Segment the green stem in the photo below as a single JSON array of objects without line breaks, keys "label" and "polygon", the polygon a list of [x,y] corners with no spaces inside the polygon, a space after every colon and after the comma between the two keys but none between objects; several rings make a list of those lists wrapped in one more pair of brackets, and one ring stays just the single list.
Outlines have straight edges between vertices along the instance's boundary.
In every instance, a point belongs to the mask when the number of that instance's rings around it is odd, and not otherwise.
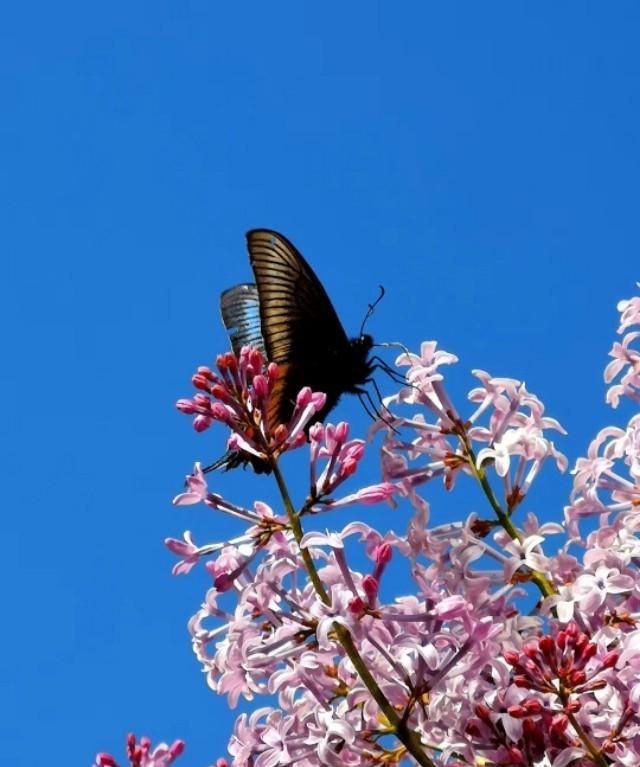
[{"label": "green stem", "polygon": [[[436,767],[430,758],[424,753],[419,735],[414,731],[407,728],[406,724],[397,713],[372,675],[364,660],[359,653],[347,628],[338,622],[333,622],[333,628],[337,637],[359,676],[380,708],[398,739],[421,767]],[[273,471],[295,539],[299,545],[304,535],[299,516],[295,511],[284,479],[275,459],[272,465]],[[324,604],[330,606],[330,599],[323,585],[308,549],[299,548],[311,581],[317,594]]]},{"label": "green stem", "polygon": [[[276,461],[274,459],[272,468],[287,514],[295,539],[299,546],[304,534],[300,520],[294,509],[286,484]],[[307,548],[300,548],[300,552],[311,581],[318,596],[325,605],[330,605],[330,599],[319,576],[312,558]]]},{"label": "green stem", "polygon": [[[502,508],[494,493],[483,468],[477,466],[476,456],[470,444],[463,426],[460,431],[456,432],[464,450],[468,463],[497,517],[500,524],[514,541],[522,541],[522,536],[512,521],[511,517]],[[557,590],[543,572],[532,569],[530,579],[545,597],[557,594]]]},{"label": "green stem", "polygon": [[[604,755],[601,750],[594,745],[578,721],[572,713],[566,713],[567,717],[573,728],[585,747],[594,763],[602,767],[610,767],[610,763]],[[566,710],[569,699],[568,694],[562,690],[562,685],[559,697]]]}]

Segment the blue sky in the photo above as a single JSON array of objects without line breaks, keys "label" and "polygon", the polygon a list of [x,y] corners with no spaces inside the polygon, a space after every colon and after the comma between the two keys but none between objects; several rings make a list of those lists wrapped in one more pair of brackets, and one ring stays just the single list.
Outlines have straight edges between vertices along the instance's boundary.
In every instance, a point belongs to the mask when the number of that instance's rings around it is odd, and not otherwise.
[{"label": "blue sky", "polygon": [[[230,528],[204,509],[170,507],[194,459],[210,460],[222,450],[222,432],[196,435],[174,408],[176,398],[189,395],[191,371],[227,346],[216,308],[220,290],[250,277],[243,232],[258,225],[278,229],[294,240],[318,271],[348,330],[354,334],[380,282],[388,291],[369,327],[378,339],[416,344],[430,338],[462,357],[454,386],[464,393],[472,367],[523,379],[571,433],[560,445],[573,461],[596,430],[615,417],[604,405],[602,374],[617,323],[616,301],[632,294],[640,274],[638,217],[640,61],[637,43],[640,9],[635,2],[497,3],[220,3],[200,1],[82,3],[25,2],[5,7],[0,28],[0,236],[5,263],[0,304],[4,334],[3,534],[5,623],[0,640],[0,763],[11,765],[88,765],[98,749],[121,753],[126,731],[189,742],[183,764],[203,767],[224,751],[233,716],[207,688],[192,655],[185,624],[205,592],[205,577],[172,578],[162,539],[190,527],[206,540],[225,536]],[[274,495],[263,479],[239,473],[219,478],[219,489],[241,502]],[[533,507],[546,519],[559,515],[570,481],[542,483]],[[358,402],[346,400],[336,414],[366,427]],[[405,508],[388,523],[402,529],[409,512]],[[459,516],[477,507],[455,504]]]}]

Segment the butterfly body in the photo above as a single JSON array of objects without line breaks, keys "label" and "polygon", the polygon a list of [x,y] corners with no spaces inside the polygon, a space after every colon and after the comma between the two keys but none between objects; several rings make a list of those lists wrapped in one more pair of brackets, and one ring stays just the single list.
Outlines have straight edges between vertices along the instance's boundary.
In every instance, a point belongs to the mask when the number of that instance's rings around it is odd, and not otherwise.
[{"label": "butterfly body", "polygon": [[[236,355],[243,345],[251,345],[261,350],[269,361],[279,365],[279,376],[271,397],[267,417],[271,428],[289,421],[294,409],[296,396],[304,386],[325,393],[327,398],[324,407],[316,414],[315,421],[323,421],[344,393],[361,394],[365,383],[370,379],[374,365],[368,358],[373,345],[372,337],[365,334],[353,339],[348,338],[323,286],[305,259],[289,240],[274,230],[256,229],[247,232],[247,246],[256,282],[238,285],[224,292],[221,297],[221,313]],[[227,468],[248,462],[237,455],[221,459]],[[262,469],[251,461],[255,470]]]}]

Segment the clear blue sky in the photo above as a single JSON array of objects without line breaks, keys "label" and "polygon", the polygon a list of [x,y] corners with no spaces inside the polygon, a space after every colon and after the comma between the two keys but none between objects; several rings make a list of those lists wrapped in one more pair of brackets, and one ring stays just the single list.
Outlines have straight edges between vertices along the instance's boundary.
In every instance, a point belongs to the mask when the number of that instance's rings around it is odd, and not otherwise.
[{"label": "clear blue sky", "polygon": [[[221,450],[222,432],[198,436],[174,409],[175,398],[189,395],[191,370],[227,346],[216,309],[219,291],[251,276],[244,248],[244,231],[257,225],[279,229],[296,242],[321,275],[347,328],[354,333],[380,282],[388,291],[370,326],[377,338],[414,344],[432,337],[463,358],[456,377],[463,392],[472,367],[524,379],[572,434],[560,444],[573,461],[608,418],[601,375],[617,322],[615,302],[631,294],[640,275],[639,189],[640,8],[636,2],[497,3],[265,2],[219,3],[212,0],[90,3],[61,1],[7,4],[0,27],[0,238],[4,264],[0,299],[3,333],[3,623],[0,641],[0,764],[87,765],[98,749],[121,753],[125,732],[189,741],[183,764],[201,767],[223,752],[233,717],[207,688],[192,655],[185,625],[206,588],[203,576],[172,580],[163,538],[191,527],[206,541],[229,529],[206,510],[169,506],[193,460],[214,458]],[[240,473],[220,478],[219,488],[240,502],[273,494],[256,479]],[[536,508],[545,518],[560,513],[568,479],[538,496]],[[356,401],[344,401],[337,415],[365,424]],[[402,530],[408,515],[406,508],[389,522]]]}]

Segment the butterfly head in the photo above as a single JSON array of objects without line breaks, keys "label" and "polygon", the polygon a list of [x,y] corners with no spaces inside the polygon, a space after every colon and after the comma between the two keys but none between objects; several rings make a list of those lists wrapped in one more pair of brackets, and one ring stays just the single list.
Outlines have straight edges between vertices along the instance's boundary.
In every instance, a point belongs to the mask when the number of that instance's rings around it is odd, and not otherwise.
[{"label": "butterfly head", "polygon": [[372,336],[365,334],[360,334],[360,336],[350,339],[348,360],[344,361],[347,372],[345,374],[345,382],[348,378],[351,385],[345,391],[358,392],[360,386],[370,378],[374,365],[369,359],[369,355],[374,344]]}]

